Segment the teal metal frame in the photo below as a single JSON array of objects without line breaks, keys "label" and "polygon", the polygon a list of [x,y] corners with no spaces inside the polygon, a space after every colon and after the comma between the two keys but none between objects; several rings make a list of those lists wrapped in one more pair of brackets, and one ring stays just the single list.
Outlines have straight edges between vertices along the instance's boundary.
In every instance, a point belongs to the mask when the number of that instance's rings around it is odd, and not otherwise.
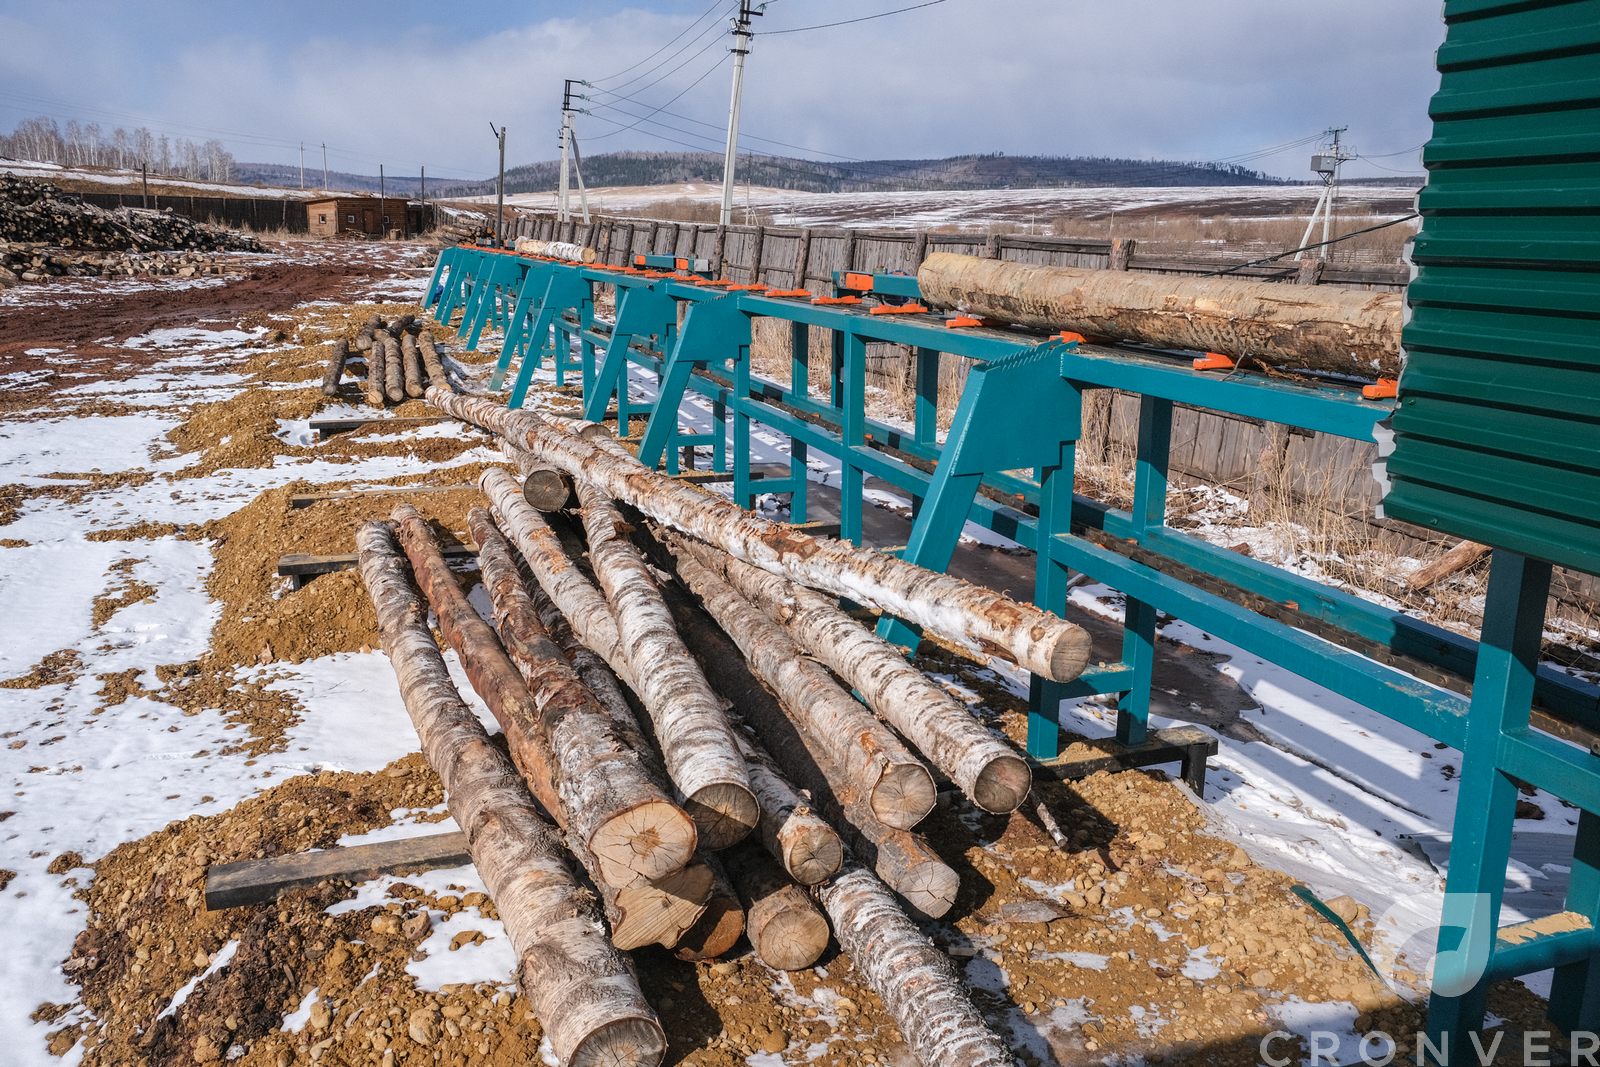
[{"label": "teal metal frame", "polygon": [[[1036,550],[1035,603],[1065,613],[1070,575],[1078,571],[1126,595],[1122,658],[1068,683],[1031,679],[1027,748],[1041,762],[1058,756],[1061,701],[1100,693],[1117,697],[1116,739],[1132,747],[1149,737],[1150,689],[1159,616],[1171,615],[1461,751],[1463,766],[1430,1026],[1447,1051],[1482,1025],[1484,989],[1490,981],[1556,966],[1551,1017],[1570,1031],[1600,1024],[1595,937],[1600,905],[1600,756],[1530,726],[1534,700],[1575,726],[1600,733],[1600,689],[1537,664],[1550,567],[1506,551],[1495,552],[1482,637],[1477,642],[1200,540],[1165,525],[1174,405],[1181,404],[1369,442],[1393,402],[1364,400],[1354,389],[1237,374],[1215,378],[1163,353],[1032,338],[992,329],[949,329],[941,316],[873,311],[918,298],[914,277],[878,275],[864,292],[858,275],[836,279],[833,298],[793,299],[674,272],[526,260],[512,270],[503,255],[462,248],[440,262],[428,294],[443,322],[461,308],[464,334],[500,320],[505,331],[496,384],[519,362],[509,402],[518,407],[543,360],[581,368],[586,419],[604,421],[611,406],[621,437],[641,415],[640,461],[676,472],[682,448],[709,444],[719,472],[731,461],[735,499],[748,508],[759,493],[789,494],[792,521],[805,521],[809,456],[831,456],[841,469],[841,537],[861,544],[865,479],[878,477],[911,495],[916,519],[903,558],[938,571],[946,568],[969,520]],[[1514,778],[1533,783],[1582,809],[1567,915],[1556,929],[1539,922],[1498,928],[1515,806]],[[1073,472],[1086,391],[1113,388],[1141,398],[1133,505],[1122,511],[1076,493]],[[1190,570],[1401,654],[1472,679],[1471,696],[1431,685],[1344,645],[1260,613],[1183,577]],[[869,344],[907,345],[914,354],[915,418],[910,432],[867,417],[865,378]],[[763,380],[750,366],[753,319],[786,321],[792,350],[790,384]],[[936,431],[938,367],[945,353],[975,360],[944,443]],[[759,478],[751,469],[750,438],[757,424],[791,439],[788,474]],[[811,330],[828,330],[832,341],[825,397],[810,392]],[[680,410],[691,394],[711,403],[711,433],[681,427]],[[607,329],[593,314],[596,285],[616,290],[616,321]],[[656,373],[656,396],[637,402],[629,391],[633,367]],[[884,619],[880,632],[911,648],[919,636],[900,620]],[[984,489],[1021,497],[1021,507],[994,500]]]}]

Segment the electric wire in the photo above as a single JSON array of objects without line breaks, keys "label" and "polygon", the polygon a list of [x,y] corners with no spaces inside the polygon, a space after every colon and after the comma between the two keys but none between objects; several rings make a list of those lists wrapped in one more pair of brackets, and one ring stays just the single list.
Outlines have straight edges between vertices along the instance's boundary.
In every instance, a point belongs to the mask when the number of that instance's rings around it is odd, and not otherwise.
[{"label": "electric wire", "polygon": [[1233,265],[1201,276],[1208,277],[1230,274],[1243,269],[1275,261],[1291,255],[1336,244],[1358,236],[1384,229],[1407,222],[1420,217],[1420,213],[1412,212],[1405,215],[1380,223],[1345,233],[1326,240],[1293,248],[1265,257]]},{"label": "electric wire", "polygon": [[633,70],[657,56],[679,40],[693,28],[714,12],[722,5],[723,0],[715,0],[712,4],[699,16],[685,27],[676,35],[647,56],[635,63],[613,74],[594,79],[597,82],[611,81]]},{"label": "electric wire", "polygon": [[925,2],[878,13],[840,21],[774,30],[763,31],[761,37],[812,31],[850,25],[934,6],[946,2],[946,0],[925,0]]}]

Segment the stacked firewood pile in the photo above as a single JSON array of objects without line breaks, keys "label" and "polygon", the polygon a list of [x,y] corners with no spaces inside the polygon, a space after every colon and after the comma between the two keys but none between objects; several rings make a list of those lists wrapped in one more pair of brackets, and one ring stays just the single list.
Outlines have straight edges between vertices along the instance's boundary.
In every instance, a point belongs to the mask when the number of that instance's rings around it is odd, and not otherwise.
[{"label": "stacked firewood pile", "polygon": [[322,384],[323,394],[337,396],[352,353],[362,353],[364,358],[363,394],[370,405],[377,407],[422,397],[430,384],[453,390],[432,334],[412,315],[406,314],[388,322],[375,315],[366,323],[353,341],[339,339],[334,343]]},{"label": "stacked firewood pile", "polygon": [[0,241],[0,289],[22,282],[36,282],[63,276],[117,277],[160,276],[190,277],[225,274],[237,269],[236,265],[219,260],[209,253],[191,252],[150,252],[66,253],[38,244],[22,244]]},{"label": "stacked firewood pile", "polygon": [[[1029,797],[1027,761],[837,602],[840,597],[902,618],[946,639],[1008,657],[1051,678],[1074,678],[1088,659],[1087,633],[1051,615],[979,587],[834,539],[814,538],[749,514],[721,498],[646,469],[602,430],[432,388],[426,398],[441,410],[498,434],[519,475],[491,467],[479,479],[486,503],[467,518],[494,615],[492,626],[469,604],[426,522],[408,505],[358,531],[359,561],[408,710],[521,960],[520,979],[561,1063],[657,1064],[664,1050],[662,1030],[621,951],[657,943],[690,960],[725,954],[745,935],[761,960],[777,970],[811,967],[834,937],[885,1004],[913,1052],[926,1067],[1015,1063],[968,998],[951,963],[912,921],[947,913],[960,879],[914,829],[936,804],[935,772],[986,812],[1013,812]],[[428,625],[429,609],[504,733],[510,758],[501,755],[453,688]]]},{"label": "stacked firewood pile", "polygon": [[0,241],[43,244],[50,247],[118,251],[192,250],[206,252],[229,251],[259,252],[262,247],[254,237],[221,227],[202,224],[167,210],[157,211],[128,208],[106,210],[86,203],[49,183],[33,179],[0,174]]}]

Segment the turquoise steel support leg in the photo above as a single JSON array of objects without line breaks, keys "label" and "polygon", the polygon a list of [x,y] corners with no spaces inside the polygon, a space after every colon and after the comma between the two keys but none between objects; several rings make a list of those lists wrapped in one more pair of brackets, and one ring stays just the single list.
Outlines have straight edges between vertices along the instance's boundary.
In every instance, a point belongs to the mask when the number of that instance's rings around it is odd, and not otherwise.
[{"label": "turquoise steel support leg", "polygon": [[852,331],[844,336],[844,364],[843,373],[844,405],[841,432],[841,537],[857,545],[861,545],[864,499],[864,474],[854,457],[854,449],[866,447],[865,412],[865,374],[867,341]]},{"label": "turquoise steel support leg", "polygon": [[649,418],[638,452],[639,461],[652,470],[660,464],[668,447],[677,436],[680,405],[695,368],[719,363],[726,367],[732,365],[736,378],[742,367],[748,387],[748,356],[751,334],[750,317],[739,310],[736,297],[730,295],[688,306],[683,323],[662,367],[657,398]]},{"label": "turquoise steel support leg", "polygon": [[915,352],[915,386],[914,437],[917,442],[931,445],[937,442],[937,410],[940,360],[941,352],[928,348],[917,348]]},{"label": "turquoise steel support leg", "polygon": [[442,298],[442,279],[456,257],[457,249],[453,247],[447,247],[441,250],[424,296],[423,307],[425,311],[434,308]]},{"label": "turquoise steel support leg", "polygon": [[809,397],[810,329],[806,323],[791,323],[791,391],[800,398]]},{"label": "turquoise steel support leg", "polygon": [[831,354],[829,396],[831,405],[836,408],[840,408],[844,402],[845,337],[842,331],[836,329],[831,331]]},{"label": "turquoise steel support leg", "polygon": [[[1167,493],[1173,406],[1172,401],[1144,396],[1141,403],[1132,521],[1138,536],[1164,525]],[[1117,741],[1128,745],[1142,744],[1147,738],[1157,619],[1156,608],[1129,596],[1125,601],[1123,661],[1133,668],[1132,687],[1119,698],[1116,733]]]},{"label": "turquoise steel support leg", "polygon": [[621,289],[614,328],[592,387],[585,394],[584,419],[601,423],[614,396],[617,402],[619,431],[626,437],[628,431],[628,382],[629,350],[635,341],[656,335],[665,345],[672,336],[676,322],[676,306],[674,301],[647,287],[630,287]]},{"label": "turquoise steel support leg", "polygon": [[551,275],[528,342],[508,403],[511,408],[521,408],[531,384],[533,374],[542,364],[544,355],[548,350],[557,364],[565,357],[554,347],[562,342],[563,331],[556,326],[564,321],[565,314],[571,310],[581,322],[584,304],[592,302],[592,289],[576,272],[567,271]]},{"label": "turquoise steel support leg", "polygon": [[[1046,537],[1069,532],[1074,486],[1076,439],[1062,443],[1058,463],[1040,471],[1041,494],[1038,527],[1041,544]],[[1031,757],[1041,760],[1053,759],[1060,754],[1060,708],[1067,685],[1031,674],[1027,742],[1027,752]],[[1070,595],[1068,570],[1053,559],[1050,552],[1036,553],[1034,603],[1048,610],[1063,616]],[[1071,417],[1075,423],[1081,416],[1081,403]]]},{"label": "turquoise steel support leg", "polygon": [[791,485],[790,518],[791,523],[803,523],[808,521],[808,480],[807,447],[805,442],[791,438],[790,449],[790,481]]},{"label": "turquoise steel support leg", "polygon": [[[1549,1019],[1569,1034],[1581,1031],[1592,1033],[1600,1029],[1600,957],[1592,956],[1584,960],[1564,965],[1555,969],[1549,1000]],[[1600,816],[1583,810],[1579,817],[1565,910],[1587,916],[1593,925],[1600,927]]]},{"label": "turquoise steel support leg", "polygon": [[1497,765],[1502,736],[1528,728],[1551,571],[1551,565],[1497,549],[1492,562],[1477,666],[1462,750],[1462,765],[1427,1027],[1443,1058],[1424,1055],[1441,1065],[1472,1063],[1467,1034],[1482,1028],[1487,983],[1483,978],[1496,939],[1518,794],[1512,779]]}]

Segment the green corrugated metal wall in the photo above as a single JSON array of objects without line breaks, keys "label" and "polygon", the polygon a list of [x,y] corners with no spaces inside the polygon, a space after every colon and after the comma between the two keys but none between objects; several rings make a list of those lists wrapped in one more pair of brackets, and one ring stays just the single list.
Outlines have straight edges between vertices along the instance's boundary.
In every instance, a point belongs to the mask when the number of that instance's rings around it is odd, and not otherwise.
[{"label": "green corrugated metal wall", "polygon": [[1384,509],[1385,515],[1592,573],[1600,573],[1600,0],[1446,0],[1447,37],[1437,56],[1442,83],[1430,109],[1435,131],[1423,154],[1429,180],[1418,200],[1424,219],[1412,253],[1417,274],[1407,291],[1411,314],[1402,336],[1408,358],[1400,382]]}]

